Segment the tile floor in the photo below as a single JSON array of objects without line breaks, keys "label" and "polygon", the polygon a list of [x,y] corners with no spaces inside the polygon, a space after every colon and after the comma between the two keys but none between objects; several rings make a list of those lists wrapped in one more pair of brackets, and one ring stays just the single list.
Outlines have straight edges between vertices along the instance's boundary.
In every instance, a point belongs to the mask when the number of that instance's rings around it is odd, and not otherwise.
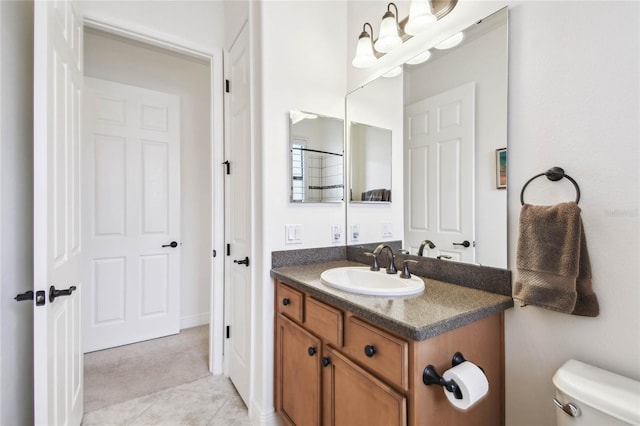
[{"label": "tile floor", "polygon": [[246,407],[228,378],[221,376],[210,376],[192,382],[97,410],[84,415],[82,425],[86,426],[95,425],[129,425],[133,426],[164,425],[250,426],[251,424]]}]

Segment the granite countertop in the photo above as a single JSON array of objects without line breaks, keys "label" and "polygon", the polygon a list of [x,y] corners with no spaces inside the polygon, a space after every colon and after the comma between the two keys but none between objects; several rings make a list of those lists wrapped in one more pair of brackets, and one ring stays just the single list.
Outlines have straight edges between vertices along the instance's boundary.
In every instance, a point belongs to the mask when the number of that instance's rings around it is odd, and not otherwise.
[{"label": "granite countertop", "polygon": [[386,297],[361,295],[338,290],[323,284],[320,279],[321,273],[327,269],[346,266],[365,266],[356,262],[342,260],[330,262],[297,266],[280,267],[271,270],[271,275],[282,282],[309,294],[315,298],[343,310],[347,310],[368,321],[406,338],[418,341],[427,339],[508,309],[514,305],[511,297],[422,277],[425,283],[425,290],[421,295],[402,297]]}]

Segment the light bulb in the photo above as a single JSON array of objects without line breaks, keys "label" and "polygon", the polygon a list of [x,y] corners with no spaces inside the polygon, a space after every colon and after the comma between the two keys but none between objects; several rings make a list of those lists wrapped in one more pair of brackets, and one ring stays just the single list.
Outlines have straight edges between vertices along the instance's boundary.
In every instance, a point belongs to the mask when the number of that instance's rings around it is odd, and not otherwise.
[{"label": "light bulb", "polygon": [[402,40],[399,35],[397,22],[395,16],[391,11],[387,11],[383,17],[380,28],[378,40],[375,43],[375,49],[380,52],[384,53],[388,53],[402,44]]},{"label": "light bulb", "polygon": [[426,0],[412,0],[410,6],[409,18],[404,28],[405,33],[411,35],[415,35],[423,32],[428,29],[429,25],[436,22],[437,18],[432,14],[430,2]]},{"label": "light bulb", "polygon": [[359,68],[367,68],[371,66],[375,63],[377,59],[374,54],[373,47],[370,36],[367,32],[363,31],[360,36],[358,41],[356,50],[356,54],[352,61],[352,66]]}]

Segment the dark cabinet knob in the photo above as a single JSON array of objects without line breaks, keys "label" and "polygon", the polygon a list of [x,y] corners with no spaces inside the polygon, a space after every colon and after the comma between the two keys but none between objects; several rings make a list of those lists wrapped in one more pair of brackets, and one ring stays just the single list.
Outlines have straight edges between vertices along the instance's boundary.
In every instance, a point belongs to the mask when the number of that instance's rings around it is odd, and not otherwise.
[{"label": "dark cabinet knob", "polygon": [[329,357],[323,357],[321,361],[323,367],[326,367],[330,365],[331,363],[331,361]]},{"label": "dark cabinet knob", "polygon": [[309,356],[313,356],[317,353],[317,349],[314,347],[309,347],[308,350],[308,354]]},{"label": "dark cabinet knob", "polygon": [[367,357],[373,357],[376,352],[376,348],[372,345],[366,345],[364,348],[364,352]]},{"label": "dark cabinet knob", "polygon": [[285,306],[291,305],[290,304],[291,302],[289,298],[285,298],[282,300],[282,304]]}]

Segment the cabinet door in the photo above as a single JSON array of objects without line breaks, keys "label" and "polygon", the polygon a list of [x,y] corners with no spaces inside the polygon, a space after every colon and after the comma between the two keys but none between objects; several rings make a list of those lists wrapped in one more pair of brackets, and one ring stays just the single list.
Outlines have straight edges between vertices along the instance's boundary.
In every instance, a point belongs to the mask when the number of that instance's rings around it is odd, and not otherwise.
[{"label": "cabinet door", "polygon": [[355,364],[335,349],[328,348],[325,355],[330,359],[331,363],[324,371],[330,377],[325,377],[324,403],[330,405],[327,411],[327,418],[323,424],[341,426],[345,425],[390,426],[403,426],[407,425],[406,404],[405,397]]},{"label": "cabinet door", "polygon": [[300,426],[312,425],[316,426],[320,424],[321,385],[320,359],[321,355],[321,341],[282,315],[278,315],[276,329],[276,409],[285,423]]}]

